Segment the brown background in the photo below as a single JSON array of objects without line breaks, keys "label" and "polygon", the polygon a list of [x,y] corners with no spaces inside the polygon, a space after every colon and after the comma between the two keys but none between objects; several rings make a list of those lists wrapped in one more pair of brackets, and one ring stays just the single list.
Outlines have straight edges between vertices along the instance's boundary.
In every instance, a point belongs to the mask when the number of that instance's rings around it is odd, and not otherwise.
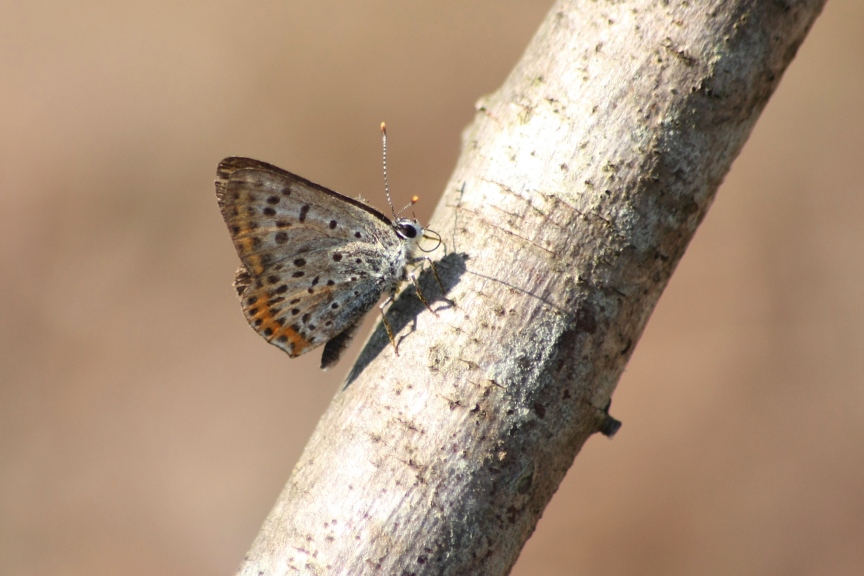
[{"label": "brown background", "polygon": [[[273,162],[323,184],[383,206],[378,123],[387,119],[391,133],[391,182],[398,204],[419,193],[418,217],[427,217],[446,183],[475,100],[499,86],[552,3],[528,0],[457,2],[5,2],[0,11],[0,567],[2,575],[232,574],[280,490],[313,427],[358,349],[329,374],[317,372],[318,352],[293,361],[248,329],[230,285],[237,259],[216,207],[212,182],[217,161],[233,153]],[[625,423],[618,437],[590,439],[514,569],[516,575],[625,574],[863,574],[864,570],[864,199],[864,2],[831,0],[773,97],[654,314],[616,394],[613,413]]]}]

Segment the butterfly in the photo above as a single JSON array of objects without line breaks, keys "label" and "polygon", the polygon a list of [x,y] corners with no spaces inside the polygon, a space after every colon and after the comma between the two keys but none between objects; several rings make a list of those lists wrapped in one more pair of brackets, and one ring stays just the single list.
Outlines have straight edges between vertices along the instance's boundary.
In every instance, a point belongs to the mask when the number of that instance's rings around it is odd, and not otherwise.
[{"label": "butterfly", "polygon": [[[400,218],[393,209],[393,220],[362,201],[348,197],[270,164],[244,157],[228,157],[218,164],[215,184],[218,204],[241,262],[234,281],[245,317],[256,332],[294,358],[325,344],[321,364],[323,370],[335,365],[357,331],[363,317],[385,294],[390,295],[380,307],[385,328],[397,354],[398,349],[383,308],[391,302],[398,286],[406,279],[406,266],[429,258],[412,256],[425,232],[416,219]],[[390,200],[386,182],[386,128],[382,125],[385,159],[385,190]],[[411,273],[418,297],[432,311]],[[444,291],[433,264],[435,278]]]}]

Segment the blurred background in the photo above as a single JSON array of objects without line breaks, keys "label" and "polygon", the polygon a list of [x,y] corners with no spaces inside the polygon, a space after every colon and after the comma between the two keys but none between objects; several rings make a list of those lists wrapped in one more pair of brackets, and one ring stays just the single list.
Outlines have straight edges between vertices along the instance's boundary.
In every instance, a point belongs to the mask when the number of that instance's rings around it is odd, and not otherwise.
[{"label": "blurred background", "polygon": [[[533,0],[456,2],[308,1],[246,3],[222,1],[88,2],[3,2],[0,23],[0,542],[0,574],[67,575],[232,574],[274,502],[313,427],[357,353],[357,344],[333,371],[318,372],[319,352],[292,361],[248,328],[231,285],[237,258],[216,206],[212,182],[219,159],[236,153],[266,160],[349,195],[383,206],[378,123],[389,122],[391,186],[396,205],[417,193],[421,221],[430,215],[459,154],[460,132],[472,119],[474,101],[501,84],[552,3]],[[864,95],[864,2],[831,0],[780,84],[655,312],[614,397],[613,414],[625,423],[615,439],[591,438],[549,507],[515,568],[514,575],[627,574],[864,574]]]}]

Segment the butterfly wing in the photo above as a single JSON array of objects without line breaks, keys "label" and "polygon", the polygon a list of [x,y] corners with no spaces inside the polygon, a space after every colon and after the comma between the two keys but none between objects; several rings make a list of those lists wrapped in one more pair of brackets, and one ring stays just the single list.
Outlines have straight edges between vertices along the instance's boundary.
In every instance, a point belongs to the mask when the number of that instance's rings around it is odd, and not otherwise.
[{"label": "butterfly wing", "polygon": [[337,363],[343,353],[348,347],[358,331],[362,320],[358,319],[355,323],[347,328],[328,342],[324,347],[321,360],[321,369],[325,371]]},{"label": "butterfly wing", "polygon": [[244,313],[251,326],[264,338],[296,357],[332,339],[357,323],[401,273],[400,258],[404,259],[402,246],[388,219],[379,212],[358,201],[341,195],[269,164],[245,158],[227,158],[220,163],[216,180],[217,200],[242,264],[235,281]]}]

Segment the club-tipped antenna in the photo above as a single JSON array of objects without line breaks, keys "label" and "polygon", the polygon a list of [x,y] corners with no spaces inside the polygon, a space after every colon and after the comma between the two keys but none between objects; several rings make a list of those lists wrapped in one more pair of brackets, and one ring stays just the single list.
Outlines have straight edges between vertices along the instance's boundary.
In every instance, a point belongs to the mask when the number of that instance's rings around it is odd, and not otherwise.
[{"label": "club-tipped antenna", "polygon": [[386,123],[381,121],[382,143],[383,171],[385,190],[386,196],[395,220],[397,216],[389,192],[389,187],[387,175],[387,140]]},{"label": "club-tipped antenna", "polygon": [[412,196],[411,201],[397,213],[395,210],[389,192],[389,187],[387,175],[387,143],[386,122],[381,122],[382,140],[382,158],[383,172],[385,189],[385,193],[392,212],[394,220],[403,212],[419,200],[418,196]]},{"label": "club-tipped antenna", "polygon": [[[412,196],[411,201],[399,211],[400,212],[395,213],[395,217],[397,217],[414,204],[419,201],[419,196],[414,195],[416,196]],[[416,214],[415,216],[415,221],[416,219]]]}]

